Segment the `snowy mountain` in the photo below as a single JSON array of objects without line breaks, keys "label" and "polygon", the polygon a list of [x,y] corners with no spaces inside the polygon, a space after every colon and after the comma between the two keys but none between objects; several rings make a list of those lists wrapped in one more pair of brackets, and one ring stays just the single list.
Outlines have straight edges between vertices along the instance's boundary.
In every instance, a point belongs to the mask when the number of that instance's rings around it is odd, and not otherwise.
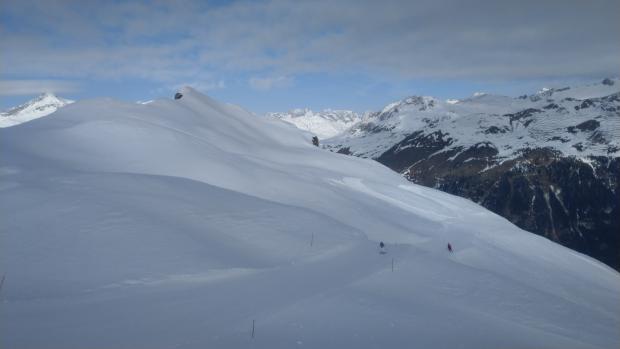
[{"label": "snowy mountain", "polygon": [[361,119],[359,115],[352,111],[346,110],[336,110],[328,109],[318,112],[307,109],[295,109],[288,112],[283,112],[267,113],[267,117],[279,119],[292,124],[298,128],[312,133],[322,139],[335,136],[343,132],[358,123]]},{"label": "snowy mountain", "polygon": [[[312,146],[311,135],[276,120],[256,117],[240,108],[220,103],[187,87],[179,100],[157,100],[146,105],[103,99],[76,102],[45,118],[0,131],[0,274],[5,275],[0,293],[0,322],[0,340],[5,347],[34,348],[130,347],[135,348],[234,348],[254,346],[268,348],[418,347],[423,348],[614,348],[620,346],[620,274],[600,262],[521,229],[471,201],[412,183],[375,161],[337,154]],[[379,253],[378,241],[386,242],[386,254]],[[454,252],[447,252],[447,242],[452,244]]]},{"label": "snowy mountain", "polygon": [[606,79],[599,83],[583,86],[543,89],[537,93],[516,98],[479,93],[470,98],[445,102],[431,97],[411,97],[389,105],[381,111],[370,115],[348,131],[323,143],[327,148],[338,152],[376,159],[412,181],[472,199],[523,228],[540,234],[620,268],[620,194],[617,189],[620,182],[620,85],[619,79]]},{"label": "snowy mountain", "polygon": [[21,105],[4,112],[0,113],[0,128],[8,127],[16,125],[51,114],[57,110],[57,109],[74,102],[71,100],[60,98],[51,93],[45,93]]},{"label": "snowy mountain", "polygon": [[[533,95],[516,98],[479,93],[473,97],[462,100],[445,102],[432,97],[413,96],[386,106],[382,111],[370,114],[361,122],[350,130],[330,141],[330,148],[349,147],[351,154],[376,159],[395,144],[418,130],[426,135],[435,134],[439,131],[450,134],[451,142],[444,150],[462,149],[459,154],[474,145],[484,142],[491,142],[497,151],[497,159],[503,161],[517,157],[522,149],[549,147],[559,151],[564,155],[585,158],[592,156],[620,156],[620,145],[618,112],[615,108],[620,94],[620,84],[617,79],[606,79],[606,84],[601,83],[573,88],[545,89]],[[581,125],[591,119],[594,121]]]}]

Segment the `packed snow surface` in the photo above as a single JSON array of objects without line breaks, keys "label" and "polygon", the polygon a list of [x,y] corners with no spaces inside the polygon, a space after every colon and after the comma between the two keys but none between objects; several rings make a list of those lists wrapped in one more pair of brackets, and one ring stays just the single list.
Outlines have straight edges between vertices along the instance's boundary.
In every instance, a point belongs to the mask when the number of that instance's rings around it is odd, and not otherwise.
[{"label": "packed snow surface", "polygon": [[[620,346],[620,275],[599,262],[520,229],[468,200],[412,184],[374,161],[332,153],[312,146],[311,136],[276,120],[256,117],[235,106],[222,104],[187,88],[180,100],[157,100],[148,104],[124,103],[108,99],[82,101],[66,106],[52,115],[0,131],[0,276],[5,276],[0,291],[0,346],[8,348],[300,348],[616,348]],[[385,241],[387,254],[379,254],[378,241]],[[454,248],[454,254],[446,250],[448,241]]]},{"label": "packed snow surface", "polygon": [[8,127],[16,125],[48,115],[56,111],[57,109],[74,102],[75,101],[60,98],[51,93],[45,93],[21,105],[4,112],[0,113],[0,128]]}]

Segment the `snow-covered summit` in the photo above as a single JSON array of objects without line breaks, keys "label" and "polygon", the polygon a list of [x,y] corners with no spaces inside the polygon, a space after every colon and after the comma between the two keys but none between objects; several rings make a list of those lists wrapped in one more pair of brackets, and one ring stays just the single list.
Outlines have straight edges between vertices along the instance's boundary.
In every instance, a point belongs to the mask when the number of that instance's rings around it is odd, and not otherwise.
[{"label": "snow-covered summit", "polygon": [[393,114],[398,113],[405,110],[416,110],[423,111],[432,109],[438,101],[436,98],[428,96],[410,96],[400,101],[394,102],[387,105],[381,112],[381,114]]},{"label": "snow-covered summit", "polygon": [[[598,83],[580,86],[542,89],[536,93],[515,98],[484,93],[477,93],[473,96],[459,101],[443,101],[428,97],[408,98],[390,105],[343,133],[329,140],[325,145],[334,149],[347,148],[351,153],[366,157],[375,158],[415,131],[427,135],[437,132],[450,135],[451,142],[443,151],[459,148],[466,149],[475,144],[485,142],[496,148],[500,159],[510,159],[526,148],[551,147],[564,155],[578,157],[620,155],[620,123],[618,107],[620,98],[620,84],[617,79],[606,79]],[[587,123],[593,128],[584,130],[582,123]]]},{"label": "snow-covered summit", "polygon": [[327,109],[316,112],[306,108],[304,109],[296,109],[286,112],[279,112],[267,113],[267,117],[279,119],[292,124],[298,128],[313,133],[322,139],[332,137],[343,132],[360,121],[361,119],[360,115],[350,110],[339,110]]},{"label": "snow-covered summit", "polygon": [[0,127],[7,127],[16,125],[35,119],[48,115],[56,111],[57,109],[74,102],[74,101],[58,97],[52,93],[43,93],[37,97],[23,104],[0,113]]},{"label": "snow-covered summit", "polygon": [[[440,347],[611,348],[620,345],[620,274],[597,261],[522,230],[468,200],[409,183],[398,174],[373,161],[331,153],[311,145],[311,136],[273,119],[256,117],[240,108],[216,101],[191,89],[184,89],[180,99],[160,99],[146,105],[103,99],[76,102],[39,121],[0,130],[0,274],[7,275],[0,294],[2,317],[12,320],[0,322],[3,343],[10,347],[68,347],[229,348],[250,347],[287,348],[301,345],[312,348]],[[379,240],[387,243],[387,254],[378,254]],[[454,253],[445,248],[450,241]]]},{"label": "snow-covered summit", "polygon": [[344,133],[322,143],[324,147],[337,152],[375,159],[414,182],[468,198],[502,215],[521,227],[588,254],[620,270],[619,247],[617,236],[620,226],[617,190],[619,174],[620,138],[620,85],[617,79],[606,78],[587,85],[550,87],[514,98],[492,94],[479,94],[454,102],[434,101],[431,109],[414,106],[402,107],[408,99],[389,105],[380,112],[374,113]]},{"label": "snow-covered summit", "polygon": [[620,91],[620,78],[606,78],[595,83],[575,86],[545,87],[540,90],[535,94],[528,96],[536,102],[539,98],[552,98],[558,100],[566,98],[579,99],[579,100],[604,97],[616,93]]}]

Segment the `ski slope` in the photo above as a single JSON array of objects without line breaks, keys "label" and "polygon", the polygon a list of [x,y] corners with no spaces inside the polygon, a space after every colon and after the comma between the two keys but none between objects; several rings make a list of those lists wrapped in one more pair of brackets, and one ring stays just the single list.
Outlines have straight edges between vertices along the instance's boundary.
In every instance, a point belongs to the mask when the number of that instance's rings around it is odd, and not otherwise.
[{"label": "ski slope", "polygon": [[[253,116],[238,107],[220,103],[187,87],[180,100],[157,100],[145,105],[102,99],[76,102],[46,117],[0,131],[0,273],[6,277],[0,293],[0,346],[14,348],[224,348],[255,347],[366,348],[389,347],[450,348],[614,348],[620,345],[620,274],[597,261],[522,230],[472,202],[411,183],[374,161],[337,154],[312,146],[310,136],[281,121]],[[378,254],[378,241],[386,242],[388,254]],[[456,251],[450,255],[445,248],[449,241]]]}]

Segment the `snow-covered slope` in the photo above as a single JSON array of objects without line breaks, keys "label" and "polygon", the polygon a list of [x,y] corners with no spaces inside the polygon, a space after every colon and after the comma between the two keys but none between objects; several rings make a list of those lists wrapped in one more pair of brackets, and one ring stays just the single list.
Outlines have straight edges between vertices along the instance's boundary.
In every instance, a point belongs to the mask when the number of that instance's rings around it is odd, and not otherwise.
[{"label": "snow-covered slope", "polygon": [[443,101],[430,97],[411,97],[389,105],[381,111],[369,115],[361,122],[343,134],[322,142],[323,146],[335,152],[373,158],[403,175],[411,181],[468,198],[507,218],[519,226],[594,257],[620,270],[620,80],[605,79],[589,85],[557,88],[545,88],[536,93],[515,98],[479,93],[467,99]]},{"label": "snow-covered slope", "polygon": [[56,111],[57,109],[74,102],[71,100],[60,98],[51,93],[45,93],[21,105],[1,113],[0,114],[0,128],[9,127],[48,115]]},{"label": "snow-covered slope", "polygon": [[[374,161],[331,153],[312,146],[310,136],[276,120],[255,117],[235,106],[222,104],[187,88],[180,100],[158,100],[145,105],[102,99],[78,102],[63,108],[52,116],[0,131],[0,273],[7,276],[0,291],[0,342],[4,347],[35,348],[190,348],[289,347],[334,348],[418,347],[423,348],[610,348],[620,346],[620,274],[598,262],[522,230],[470,201],[410,183]],[[387,254],[378,254],[378,241],[387,242]],[[454,245],[454,253],[447,252],[446,243]]]},{"label": "snow-covered slope", "polygon": [[352,111],[344,110],[336,110],[328,109],[317,112],[307,109],[296,109],[286,112],[267,113],[266,117],[279,119],[292,124],[299,128],[310,132],[322,139],[335,136],[343,132],[358,123],[362,119],[359,115]]},{"label": "snow-covered slope", "polygon": [[444,152],[459,148],[464,151],[476,144],[488,143],[498,151],[497,158],[504,161],[518,156],[523,149],[532,148],[551,147],[564,155],[584,158],[591,156],[620,156],[620,122],[616,105],[620,99],[620,81],[616,79],[606,79],[602,82],[584,86],[544,89],[533,95],[516,98],[480,93],[470,98],[457,101],[442,101],[432,97],[410,97],[387,106],[380,112],[367,115],[364,120],[346,132],[323,143],[330,149],[348,149],[351,154],[375,159],[406,137],[417,131],[429,136],[439,133],[449,135],[450,142],[440,151]]}]

